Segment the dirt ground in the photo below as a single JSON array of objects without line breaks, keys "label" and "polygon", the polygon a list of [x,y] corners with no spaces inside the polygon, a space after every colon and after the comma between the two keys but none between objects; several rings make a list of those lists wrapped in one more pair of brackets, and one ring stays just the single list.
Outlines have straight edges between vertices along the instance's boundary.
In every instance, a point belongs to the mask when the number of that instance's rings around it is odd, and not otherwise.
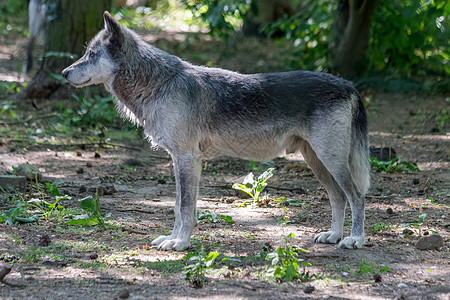
[{"label": "dirt ground", "polygon": [[[54,101],[46,100],[16,102],[18,117],[14,118],[4,112],[0,117],[0,174],[10,173],[14,166],[27,163],[37,166],[43,175],[42,184],[62,179],[59,190],[72,198],[59,202],[68,212],[79,210],[78,200],[99,191],[100,207],[107,221],[104,227],[67,225],[68,215],[56,214],[32,224],[0,225],[0,268],[13,267],[0,284],[0,299],[108,299],[115,298],[144,299],[406,299],[450,299],[450,257],[449,253],[450,223],[450,133],[449,122],[439,123],[450,103],[449,95],[402,94],[364,90],[369,118],[371,146],[393,147],[401,160],[416,163],[421,171],[372,172],[371,187],[366,199],[366,244],[361,250],[342,250],[335,245],[313,244],[312,239],[315,234],[329,228],[331,221],[331,209],[325,192],[299,155],[292,155],[263,164],[253,164],[246,160],[223,158],[205,162],[199,191],[198,210],[232,217],[234,223],[206,221],[198,225],[194,232],[191,249],[183,252],[159,251],[149,245],[151,240],[160,235],[169,233],[174,220],[175,186],[170,159],[165,152],[151,149],[136,131],[114,127],[103,137],[85,128],[73,128],[71,134],[55,130],[62,122]],[[271,263],[265,259],[265,247],[275,249],[284,245],[283,239],[292,232],[296,236],[288,242],[309,251],[298,256],[311,266],[304,266],[304,272],[317,275],[313,281],[282,282],[269,277],[266,270]],[[282,65],[282,61],[269,63],[277,58],[270,50],[266,65],[263,54],[249,52],[244,49],[264,47],[254,40],[239,46],[234,56],[219,59],[215,54],[195,54],[196,48],[192,46],[186,56],[201,61],[212,61],[215,65],[245,72],[259,72]],[[230,185],[252,171],[258,175],[270,166],[276,168],[264,195],[265,205],[241,205],[245,200]],[[207,274],[207,281],[202,288],[196,288],[182,277],[188,252],[200,252],[203,248],[207,252],[218,251],[220,255]],[[5,86],[25,80],[17,73],[23,53],[23,41],[5,40],[0,49],[0,82]],[[445,244],[437,250],[418,250],[415,245],[421,236],[440,234]],[[39,195],[34,183],[21,197],[27,199]],[[11,206],[13,197],[2,194],[0,208]],[[15,100],[11,93],[2,95],[1,105]],[[347,235],[351,226],[351,215],[347,208],[345,229]],[[160,40],[157,44],[169,48],[177,43],[172,40]],[[215,44],[205,44],[202,49],[213,50]],[[284,203],[270,200],[286,196]],[[107,142],[101,147],[95,142],[101,139]],[[186,48],[174,50],[179,56]],[[423,223],[418,217],[427,214]],[[222,261],[226,257],[235,259]]]}]

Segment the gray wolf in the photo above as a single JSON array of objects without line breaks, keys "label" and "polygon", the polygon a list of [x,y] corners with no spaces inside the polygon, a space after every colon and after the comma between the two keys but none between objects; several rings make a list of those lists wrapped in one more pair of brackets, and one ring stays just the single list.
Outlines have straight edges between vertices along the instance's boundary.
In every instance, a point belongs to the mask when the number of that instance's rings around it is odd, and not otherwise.
[{"label": "gray wolf", "polygon": [[[160,236],[151,242],[160,249],[181,251],[189,247],[191,235],[196,224],[196,203],[202,160],[220,156],[229,156],[260,160],[267,160],[299,150],[308,164],[327,191],[332,206],[332,219],[331,230],[316,234],[314,241],[320,243],[338,243],[341,248],[361,248],[364,242],[365,195],[369,186],[369,156],[367,118],[363,103],[357,91],[346,81],[328,74],[300,71],[281,73],[245,75],[223,69],[195,66],[146,43],[134,32],[122,26],[106,11],[104,17],[105,26],[88,45],[86,55],[62,71],[62,75],[74,86],[79,87],[102,83],[117,98],[117,110],[125,117],[142,126],[152,143],[167,150],[173,160],[176,183],[175,221],[172,233],[167,236]],[[348,200],[352,213],[352,227],[350,236],[343,238],[344,211]]]}]

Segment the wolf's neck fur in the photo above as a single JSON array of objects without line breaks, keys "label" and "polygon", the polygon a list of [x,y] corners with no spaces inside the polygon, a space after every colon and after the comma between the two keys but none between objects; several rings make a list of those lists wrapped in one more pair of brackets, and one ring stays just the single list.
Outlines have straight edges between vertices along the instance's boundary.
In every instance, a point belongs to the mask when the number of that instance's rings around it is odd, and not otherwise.
[{"label": "wolf's neck fur", "polygon": [[137,124],[142,124],[148,112],[142,110],[150,105],[142,105],[158,98],[159,90],[185,68],[186,64],[178,58],[169,54],[150,45],[145,42],[135,33],[123,27],[123,33],[125,38],[121,53],[114,58],[119,67],[114,77],[107,87],[115,96],[120,103],[118,105],[119,112],[125,117]]}]

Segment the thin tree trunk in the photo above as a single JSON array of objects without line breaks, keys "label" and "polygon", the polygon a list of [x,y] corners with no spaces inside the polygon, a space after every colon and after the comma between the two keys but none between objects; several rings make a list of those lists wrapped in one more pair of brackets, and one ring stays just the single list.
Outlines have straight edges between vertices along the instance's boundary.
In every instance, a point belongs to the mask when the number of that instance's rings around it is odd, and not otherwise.
[{"label": "thin tree trunk", "polygon": [[370,37],[370,29],[373,15],[376,5],[377,0],[341,0],[338,8],[336,22],[336,33],[333,45],[333,66],[335,71],[341,75],[346,76],[351,76],[360,75],[365,69],[365,55]]},{"label": "thin tree trunk", "polygon": [[29,84],[18,96],[19,99],[34,98],[50,98],[54,92],[60,88],[61,82],[57,79],[48,77],[51,74],[59,74],[63,68],[73,62],[75,57],[80,57],[83,53],[86,45],[103,26],[103,20],[102,15],[104,11],[111,9],[111,0],[52,0],[46,2],[47,14],[46,37],[44,58],[40,69]]}]

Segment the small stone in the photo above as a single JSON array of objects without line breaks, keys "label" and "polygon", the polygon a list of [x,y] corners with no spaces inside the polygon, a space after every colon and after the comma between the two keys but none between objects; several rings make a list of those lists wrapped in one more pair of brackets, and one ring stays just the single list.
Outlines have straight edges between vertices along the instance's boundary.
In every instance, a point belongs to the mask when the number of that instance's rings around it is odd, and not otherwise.
[{"label": "small stone", "polygon": [[443,240],[441,236],[436,234],[432,234],[434,235],[430,235],[422,237],[417,241],[416,245],[415,245],[417,249],[422,250],[434,250],[439,248],[443,246]]},{"label": "small stone", "polygon": [[346,271],[342,272],[342,274],[344,277],[348,277],[350,275],[349,272],[344,272]]},{"label": "small stone", "polygon": [[91,162],[87,162],[86,165],[86,167],[91,168],[93,166]]},{"label": "small stone", "polygon": [[408,286],[408,285],[402,282],[398,284],[397,287],[400,288],[407,288]]},{"label": "small stone", "polygon": [[92,191],[97,193],[98,191],[98,195],[101,196],[108,195],[112,195],[117,192],[117,191],[114,185],[112,184],[106,184],[102,185],[92,189]]},{"label": "small stone", "polygon": [[120,291],[118,295],[119,299],[128,299],[130,295],[129,291],[127,290],[129,289],[124,289]]},{"label": "small stone", "polygon": [[83,174],[84,173],[84,169],[82,168],[78,168],[80,169],[77,169],[76,173],[79,174]]},{"label": "small stone", "polygon": [[315,290],[315,287],[313,286],[306,286],[304,289],[304,293],[310,294],[311,293]]},{"label": "small stone", "polygon": [[7,191],[13,190],[15,189],[19,191],[24,192],[26,189],[26,178],[25,176],[7,175],[0,175],[0,187]]},{"label": "small stone", "polygon": [[379,282],[381,282],[382,278],[383,277],[379,274],[374,274],[373,277],[374,281],[378,283]]},{"label": "small stone", "polygon": [[409,235],[410,236],[414,235],[414,231],[410,230],[412,229],[406,228],[405,228],[402,233],[405,235]]},{"label": "small stone", "polygon": [[29,164],[22,164],[18,166],[15,171],[15,175],[21,176],[25,176],[28,180],[35,181],[36,179],[39,181],[43,180],[42,179],[42,175],[39,171],[39,170],[36,166]]},{"label": "small stone", "polygon": [[394,213],[393,209],[389,207],[390,208],[387,208],[386,212],[389,214],[394,214]]},{"label": "small stone", "polygon": [[143,166],[143,163],[139,160],[135,158],[130,158],[126,160],[125,161],[124,163],[129,166]]}]

